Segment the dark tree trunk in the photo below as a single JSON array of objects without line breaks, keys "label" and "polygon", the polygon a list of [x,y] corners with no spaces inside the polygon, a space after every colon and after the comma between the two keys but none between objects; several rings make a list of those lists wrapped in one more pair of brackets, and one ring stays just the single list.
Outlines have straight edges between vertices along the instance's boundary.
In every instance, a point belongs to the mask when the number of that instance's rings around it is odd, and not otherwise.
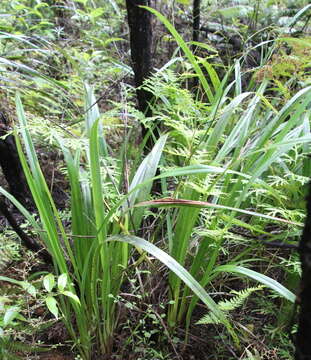
[{"label": "dark tree trunk", "polygon": [[[30,196],[26,182],[20,162],[15,141],[14,136],[8,133],[9,128],[7,119],[4,114],[0,112],[0,164],[4,176],[9,186],[9,191],[18,201],[24,205],[31,205]],[[24,246],[31,251],[39,252],[39,256],[48,264],[52,264],[52,259],[49,253],[38,243],[31,237],[26,234],[20,227],[14,217],[8,209],[4,200],[0,198],[0,212],[7,220],[10,225],[20,238]]]},{"label": "dark tree trunk", "polygon": [[[200,28],[200,6],[201,0],[193,0],[193,33],[192,40],[196,42],[200,41],[199,40]],[[196,77],[192,80],[191,86],[194,90],[198,87],[199,83],[198,78]],[[195,54],[197,51],[197,45],[193,44],[192,47],[192,52]]]},{"label": "dark tree trunk", "polygon": [[[193,0],[193,41],[199,41],[200,25],[200,6],[201,0]],[[195,51],[196,47],[194,44],[194,49]]]},{"label": "dark tree trunk", "polygon": [[18,201],[25,205],[29,198],[29,193],[28,188],[19,159],[15,141],[14,136],[8,133],[9,128],[8,123],[4,114],[0,112],[0,165],[2,169],[5,178],[9,186],[10,192]]},{"label": "dark tree trunk", "polygon": [[[151,13],[148,11],[139,7],[141,5],[146,6],[150,6],[150,0],[126,0],[127,14],[130,33],[130,41],[132,65],[135,78],[135,84],[137,91],[138,109],[148,117],[152,116],[152,112],[149,104],[152,99],[152,94],[144,89],[138,88],[143,84],[144,80],[150,76],[152,67],[152,57],[151,53],[152,49],[152,32]],[[143,137],[147,134],[148,130],[143,125],[142,130]],[[153,144],[151,136],[149,139],[148,147]]]},{"label": "dark tree trunk", "polygon": [[307,215],[304,228],[299,247],[302,270],[302,272],[300,302],[300,310],[298,330],[296,342],[296,349],[295,360],[311,360],[311,343],[310,339],[311,329],[311,182],[309,185],[309,193],[307,199]]},{"label": "dark tree trunk", "polygon": [[7,220],[10,225],[17,234],[21,240],[23,245],[29,250],[33,251],[34,252],[38,252],[40,257],[43,259],[46,264],[53,264],[53,261],[51,256],[46,249],[45,249],[37,242],[30,236],[27,235],[21,228],[18,224],[13,216],[7,208],[6,204],[5,203],[1,198],[0,201],[0,211]]}]

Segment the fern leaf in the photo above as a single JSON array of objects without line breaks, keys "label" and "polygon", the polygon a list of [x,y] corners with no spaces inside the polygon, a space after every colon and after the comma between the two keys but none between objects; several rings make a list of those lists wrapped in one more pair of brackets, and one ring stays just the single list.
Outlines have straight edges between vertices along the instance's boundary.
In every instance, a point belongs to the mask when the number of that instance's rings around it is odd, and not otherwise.
[{"label": "fern leaf", "polygon": [[[256,287],[252,287],[238,291],[231,291],[231,293],[235,295],[233,298],[227,300],[221,301],[218,304],[219,308],[226,313],[227,312],[234,310],[240,307],[241,307],[244,302],[253,292],[261,290],[265,287],[264,285],[260,285]],[[208,313],[195,324],[219,324],[218,320],[212,313]]]},{"label": "fern leaf", "polygon": [[264,287],[263,285],[259,285],[261,286],[247,288],[240,291],[230,291],[235,295],[233,298],[219,302],[218,305],[223,311],[231,311],[236,309],[240,307],[244,302],[253,292],[258,291],[263,289]]}]

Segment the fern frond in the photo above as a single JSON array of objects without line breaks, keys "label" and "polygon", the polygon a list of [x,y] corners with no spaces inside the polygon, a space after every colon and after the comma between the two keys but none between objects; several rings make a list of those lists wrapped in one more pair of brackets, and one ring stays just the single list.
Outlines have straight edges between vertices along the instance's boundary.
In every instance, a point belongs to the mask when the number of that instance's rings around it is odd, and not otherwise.
[{"label": "fern frond", "polygon": [[[265,287],[264,285],[260,285],[256,287],[251,287],[240,291],[236,291],[232,290],[231,293],[235,295],[233,298],[227,300],[221,301],[218,303],[218,307],[223,311],[228,313],[228,312],[236,309],[240,307],[244,302],[253,292],[261,290]],[[200,325],[201,324],[218,324],[220,323],[216,317],[211,313],[209,313],[199,320],[196,324]]]},{"label": "fern frond", "polygon": [[27,352],[31,353],[36,352],[41,353],[50,351],[51,349],[50,347],[46,347],[46,348],[39,346],[28,344],[23,343],[19,341],[15,341],[11,338],[8,336],[4,336],[0,337],[0,359],[13,360],[20,360],[22,359],[18,354],[22,352]]},{"label": "fern frond", "polygon": [[233,298],[219,302],[218,305],[223,311],[231,311],[236,309],[240,307],[244,302],[253,292],[261,290],[265,287],[264,285],[260,285],[256,287],[252,287],[238,291],[231,291],[231,293],[235,295]]},{"label": "fern frond", "polygon": [[221,323],[217,317],[212,313],[210,312],[203,317],[197,322],[196,323],[197,325],[208,324],[221,324]]}]

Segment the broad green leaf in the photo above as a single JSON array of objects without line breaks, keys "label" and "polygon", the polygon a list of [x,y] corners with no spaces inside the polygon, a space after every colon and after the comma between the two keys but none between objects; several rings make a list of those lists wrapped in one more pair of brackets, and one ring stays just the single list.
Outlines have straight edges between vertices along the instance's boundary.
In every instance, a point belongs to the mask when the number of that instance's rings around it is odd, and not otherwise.
[{"label": "broad green leaf", "polygon": [[57,283],[58,289],[61,291],[63,291],[65,288],[67,284],[68,278],[67,279],[67,274],[61,274],[58,278]]},{"label": "broad green leaf", "polygon": [[58,308],[56,299],[52,296],[48,296],[45,300],[45,302],[50,312],[54,315],[57,320],[58,318]]},{"label": "broad green leaf", "polygon": [[62,291],[61,293],[66,296],[69,297],[74,300],[77,304],[81,305],[78,296],[69,291]]},{"label": "broad green leaf", "polygon": [[33,285],[26,281],[23,281],[21,284],[22,288],[31,295],[35,297],[37,292],[36,288]]},{"label": "broad green leaf", "polygon": [[53,274],[49,274],[45,276],[43,280],[43,284],[45,289],[49,292],[51,292],[55,284],[55,278]]},{"label": "broad green leaf", "polygon": [[13,321],[18,315],[20,310],[19,307],[13,306],[8,308],[7,308],[4,315],[3,320],[3,325],[4,327],[11,324]]}]

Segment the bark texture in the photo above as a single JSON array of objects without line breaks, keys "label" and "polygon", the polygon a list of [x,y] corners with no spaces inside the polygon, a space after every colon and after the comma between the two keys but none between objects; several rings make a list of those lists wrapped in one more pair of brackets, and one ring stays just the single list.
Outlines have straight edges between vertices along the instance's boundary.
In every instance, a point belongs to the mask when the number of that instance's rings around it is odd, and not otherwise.
[{"label": "bark texture", "polygon": [[2,169],[5,178],[9,186],[10,192],[18,201],[25,205],[29,197],[29,193],[28,189],[21,165],[19,159],[15,141],[14,136],[10,134],[8,134],[9,130],[8,122],[4,114],[0,112],[0,165]]},{"label": "bark texture", "polygon": [[[21,203],[26,206],[31,204],[30,198],[31,198],[19,159],[14,136],[8,133],[10,129],[9,126],[8,121],[4,113],[0,112],[0,164],[4,176],[9,186],[9,192]],[[48,264],[52,264],[52,259],[49,253],[32,237],[27,235],[20,227],[13,215],[8,209],[6,202],[0,198],[0,212],[7,220],[10,225],[20,238],[24,246],[28,249],[35,252],[39,252],[39,256]]]},{"label": "bark texture", "polygon": [[[200,27],[200,6],[201,0],[193,0],[193,41],[199,41]],[[195,45],[194,48],[195,49],[196,49]]]},{"label": "bark texture", "polygon": [[296,349],[295,360],[311,360],[311,343],[310,339],[311,333],[311,182],[309,185],[309,193],[307,199],[307,215],[304,228],[299,247],[302,270],[302,272],[300,302],[300,310],[298,330],[296,342]]},{"label": "bark texture", "polygon": [[[152,99],[152,94],[144,89],[138,88],[143,84],[144,80],[150,76],[152,68],[152,25],[151,18],[152,16],[150,12],[138,6],[142,5],[145,6],[150,6],[150,0],[126,0],[127,14],[130,33],[130,42],[132,66],[133,68],[135,79],[135,84],[137,91],[138,109],[148,117],[152,116],[152,112],[150,108],[149,104]],[[143,136],[145,136],[148,130],[144,127],[142,129]]]},{"label": "bark texture", "polygon": [[[193,0],[193,11],[192,15],[193,19],[192,28],[193,32],[192,39],[193,41],[198,42],[199,41],[200,29],[200,10],[201,0]],[[199,81],[197,77],[194,77],[190,85],[192,89],[197,89],[199,85]],[[195,55],[197,51],[197,45],[193,44],[191,48],[192,51]]]},{"label": "bark texture", "polygon": [[51,255],[32,237],[27,235],[21,228],[16,221],[14,217],[9,211],[4,201],[0,199],[0,211],[7,220],[10,225],[20,238],[22,242],[22,243],[27,249],[32,251],[34,252],[38,252],[39,256],[43,259],[46,264],[53,264],[53,261]]}]

